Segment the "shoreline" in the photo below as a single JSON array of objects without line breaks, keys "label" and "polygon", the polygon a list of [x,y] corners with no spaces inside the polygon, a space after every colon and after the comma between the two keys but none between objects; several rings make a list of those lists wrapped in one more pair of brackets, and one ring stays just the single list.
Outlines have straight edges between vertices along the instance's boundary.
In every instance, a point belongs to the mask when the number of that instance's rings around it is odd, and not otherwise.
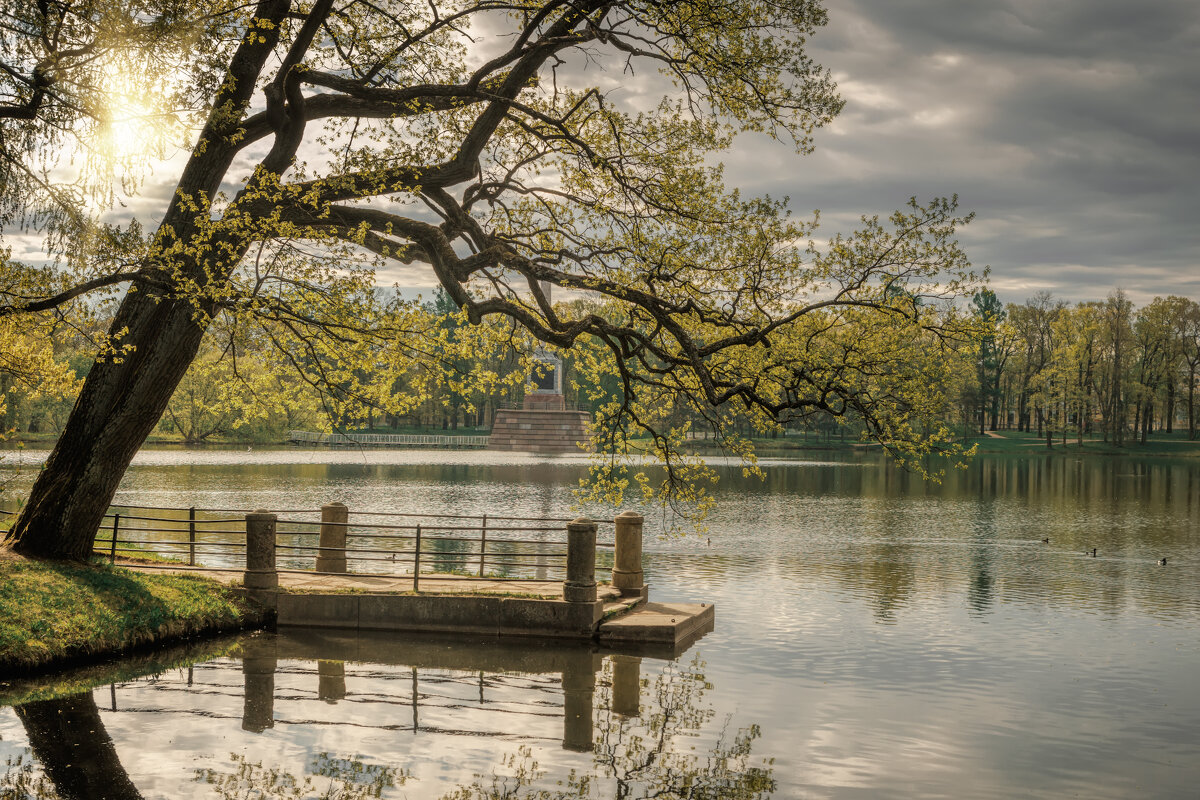
[{"label": "shoreline", "polygon": [[[1081,445],[1074,435],[1069,435],[1064,445],[1061,436],[1056,436],[1051,447],[1047,447],[1045,437],[1011,431],[990,431],[982,436],[974,435],[966,439],[967,446],[978,445],[977,455],[1040,455],[1063,453],[1118,457],[1200,458],[1200,439],[1188,440],[1185,433],[1158,434],[1145,443],[1134,441],[1118,446],[1090,435]],[[854,439],[821,441],[815,438],[808,440],[796,436],[752,439],[755,454],[761,457],[776,457],[787,454],[821,453],[860,454],[882,452],[878,443]],[[289,443],[272,441],[252,442],[239,440],[217,441],[189,444],[176,440],[155,439],[151,437],[141,449],[149,451],[205,452],[240,451],[250,448],[256,451],[305,451],[312,450],[337,452],[346,448],[301,448]],[[55,442],[54,438],[21,439],[14,437],[0,443],[0,461],[6,452],[50,452]],[[720,456],[724,453],[712,440],[692,439],[683,441],[683,452],[688,455]],[[421,447],[371,447],[371,452],[423,452]],[[497,453],[501,451],[480,450],[475,452]]]},{"label": "shoreline", "polygon": [[150,654],[170,646],[188,646],[234,632],[269,628],[274,612],[248,598],[242,591],[199,576],[143,575],[118,565],[59,562],[25,558],[5,549],[0,551],[0,695],[8,683],[100,665],[115,659]]}]

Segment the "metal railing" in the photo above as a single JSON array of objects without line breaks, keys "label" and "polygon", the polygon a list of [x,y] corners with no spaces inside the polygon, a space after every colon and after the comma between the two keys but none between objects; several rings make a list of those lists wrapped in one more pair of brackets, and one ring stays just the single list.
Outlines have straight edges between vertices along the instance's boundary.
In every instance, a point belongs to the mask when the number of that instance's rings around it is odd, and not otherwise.
[{"label": "metal railing", "polygon": [[[566,518],[353,511],[354,520],[342,522],[323,519],[321,510],[285,509],[268,512],[277,515],[275,549],[279,572],[326,573],[382,577],[411,576],[416,584],[421,575],[451,575],[464,580],[561,580],[566,572]],[[245,509],[217,509],[113,505],[93,540],[95,550],[114,561],[119,557],[150,560],[145,566],[186,566],[204,569],[245,569],[247,544]],[[613,519],[597,520],[605,537],[597,542],[597,569],[611,569],[613,561]],[[319,557],[344,559],[344,569],[318,570]],[[322,545],[322,531],[345,531],[336,546]],[[361,520],[365,518],[383,518],[378,522]]]},{"label": "metal railing", "polygon": [[289,432],[288,439],[292,444],[306,444],[337,447],[356,447],[360,446],[377,447],[395,446],[448,449],[480,449],[487,448],[490,436],[484,435],[393,434],[337,433],[324,433],[294,430]]}]

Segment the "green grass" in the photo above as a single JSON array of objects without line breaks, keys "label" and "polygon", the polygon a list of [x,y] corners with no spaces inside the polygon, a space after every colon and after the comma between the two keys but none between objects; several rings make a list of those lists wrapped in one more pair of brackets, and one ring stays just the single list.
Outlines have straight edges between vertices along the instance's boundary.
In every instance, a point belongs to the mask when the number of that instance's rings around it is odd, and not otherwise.
[{"label": "green grass", "polygon": [[0,561],[0,676],[26,674],[53,666],[128,651],[137,647],[220,630],[230,630],[261,622],[262,612],[230,589],[203,577],[139,573],[103,564],[86,565],[2,557]]},{"label": "green grass", "polygon": [[1053,440],[1053,447],[1047,449],[1044,435],[1039,438],[1036,434],[1013,431],[999,431],[997,436],[974,437],[971,441],[979,443],[979,454],[1009,454],[1030,455],[1055,452],[1077,454],[1145,456],[1200,457],[1200,440],[1188,440],[1186,431],[1167,434],[1162,432],[1151,434],[1145,444],[1131,439],[1120,447],[1107,443],[1098,435],[1085,435],[1081,446],[1075,434],[1068,433],[1065,447],[1060,433]]},{"label": "green grass", "polygon": [[[171,564],[183,566],[187,566],[187,561],[174,555],[165,555],[144,545],[122,542],[118,538],[118,546],[116,557],[118,564],[122,562],[161,564]],[[93,552],[94,558],[98,561],[108,562],[110,557],[109,545],[105,543],[97,543]],[[172,550],[177,554],[182,551]]]},{"label": "green grass", "polygon": [[235,633],[213,639],[191,640],[125,656],[118,660],[85,665],[9,681],[0,681],[0,706],[8,706],[37,701],[54,699],[91,690],[99,686],[133,680],[149,675],[160,675],[170,670],[189,667],[193,664],[237,653],[238,643]]}]

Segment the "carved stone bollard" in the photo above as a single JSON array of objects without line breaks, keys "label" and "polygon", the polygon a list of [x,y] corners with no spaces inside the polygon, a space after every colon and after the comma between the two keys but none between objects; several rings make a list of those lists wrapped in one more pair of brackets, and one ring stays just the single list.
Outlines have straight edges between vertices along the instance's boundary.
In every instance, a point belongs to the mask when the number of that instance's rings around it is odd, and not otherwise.
[{"label": "carved stone bollard", "polygon": [[563,599],[572,603],[595,603],[597,599],[597,586],[595,578],[596,538],[597,526],[595,522],[585,518],[579,518],[567,524],[567,575],[563,588]]},{"label": "carved stone bollard", "polygon": [[336,502],[322,506],[321,513],[320,540],[320,549],[316,558],[316,571],[324,573],[344,573],[348,570],[345,551],[347,534],[348,508],[344,504]]},{"label": "carved stone bollard", "polygon": [[274,589],[278,587],[278,573],[276,567],[276,532],[277,516],[263,511],[257,511],[246,515],[246,533],[247,547],[246,568],[244,574],[244,586],[248,589]]},{"label": "carved stone bollard", "polygon": [[630,511],[625,511],[615,517],[615,542],[614,563],[612,571],[612,585],[624,596],[645,596],[644,574],[642,567],[642,543],[644,519],[643,515]]}]

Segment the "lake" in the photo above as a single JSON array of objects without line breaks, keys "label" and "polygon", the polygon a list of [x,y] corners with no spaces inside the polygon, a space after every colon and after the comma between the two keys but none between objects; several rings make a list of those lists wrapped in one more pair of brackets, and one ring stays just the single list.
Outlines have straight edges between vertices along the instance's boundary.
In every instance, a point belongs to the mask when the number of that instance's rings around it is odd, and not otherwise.
[{"label": "lake", "polygon": [[[1200,461],[1079,457],[1061,452],[981,459],[935,486],[872,455],[834,455],[815,461],[765,460],[765,482],[725,465],[706,533],[661,540],[662,517],[648,513],[645,570],[653,599],[715,602],[716,628],[682,654],[617,654],[574,646],[400,636],[365,638],[333,634],[256,635],[214,642],[165,666],[133,664],[90,692],[0,710],[0,797],[77,792],[92,769],[114,797],[640,797],[661,788],[715,797],[1197,798],[1200,773]],[[587,461],[482,452],[344,451],[144,450],[126,476],[117,501],[139,505],[238,508],[312,508],[337,500],[354,510],[564,516]],[[45,454],[6,452],[9,509]]]}]

